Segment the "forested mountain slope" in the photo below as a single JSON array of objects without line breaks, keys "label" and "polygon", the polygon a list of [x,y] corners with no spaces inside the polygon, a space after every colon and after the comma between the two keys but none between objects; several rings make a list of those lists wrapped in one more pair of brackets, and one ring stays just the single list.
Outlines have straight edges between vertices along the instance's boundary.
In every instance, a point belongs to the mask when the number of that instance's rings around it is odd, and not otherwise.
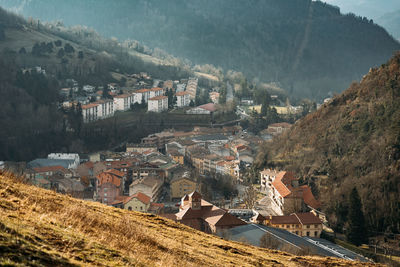
[{"label": "forested mountain slope", "polygon": [[[150,55],[137,52],[137,47],[125,46],[113,40],[103,38],[94,31],[83,27],[77,28],[68,28],[51,24],[45,24],[33,19],[26,19],[0,8],[0,146],[0,160],[27,161],[37,157],[42,157],[53,151],[88,151],[91,142],[101,145],[101,149],[105,149],[104,145],[114,146],[120,143],[122,138],[128,136],[125,129],[112,130],[112,127],[104,126],[104,135],[93,135],[83,126],[78,112],[71,110],[61,110],[58,105],[63,99],[58,92],[60,88],[69,86],[65,81],[72,78],[78,81],[81,87],[87,84],[100,87],[110,82],[120,83],[121,81],[113,77],[111,73],[129,74],[141,72],[148,72],[153,78],[172,79],[188,78],[194,73],[189,69],[169,63],[171,58],[161,60]],[[37,66],[44,69],[46,74],[24,71]],[[141,133],[139,129],[140,136],[146,136],[149,132]]]},{"label": "forested mountain slope", "polygon": [[265,164],[293,170],[302,175],[306,181],[312,184],[323,202],[324,209],[330,216],[330,222],[340,230],[346,223],[347,217],[347,199],[350,192],[355,185],[360,193],[365,215],[371,231],[385,232],[386,231],[399,233],[400,223],[400,54],[396,54],[388,63],[378,68],[371,69],[360,83],[354,83],[343,93],[324,105],[315,112],[296,122],[290,130],[266,146],[258,156],[257,163],[260,168]]},{"label": "forested mountain slope", "polygon": [[222,67],[226,70],[233,69],[267,82],[280,82],[286,90],[296,96],[318,99],[326,97],[329,92],[342,92],[351,81],[359,80],[370,67],[379,65],[389,59],[400,46],[384,29],[365,18],[340,14],[340,9],[318,1],[304,0],[204,0],[200,1],[190,0],[151,0],[119,1],[97,0],[79,1],[43,0],[21,1],[1,0],[0,4],[9,8],[13,7],[27,16],[37,17],[43,20],[62,20],[69,25],[83,24],[94,28],[103,34],[123,39],[129,38],[142,41],[152,47],[158,47],[180,57],[190,59],[193,63],[202,64],[210,63]]}]

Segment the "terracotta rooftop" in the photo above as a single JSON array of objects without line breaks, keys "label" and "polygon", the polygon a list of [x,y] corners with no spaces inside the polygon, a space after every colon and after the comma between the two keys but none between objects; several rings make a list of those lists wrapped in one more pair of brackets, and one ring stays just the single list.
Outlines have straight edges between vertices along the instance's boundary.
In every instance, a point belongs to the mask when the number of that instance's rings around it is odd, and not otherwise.
[{"label": "terracotta rooftop", "polygon": [[200,194],[195,191],[190,194],[183,197],[182,199],[187,201],[191,199],[195,199],[200,200],[201,206],[199,210],[192,209],[189,203],[181,208],[181,211],[175,214],[178,221],[181,220],[185,221],[186,220],[200,219],[206,221],[208,224],[216,226],[232,226],[245,225],[245,222],[230,214],[224,210],[202,199]]},{"label": "terracotta rooftop", "polygon": [[151,88],[150,91],[159,91],[164,89],[157,87],[156,87],[155,88]]},{"label": "terracotta rooftop", "polygon": [[131,94],[120,94],[122,95],[117,95],[113,97],[115,98],[125,98],[130,97],[133,95]]},{"label": "terracotta rooftop", "polygon": [[148,92],[151,90],[149,89],[140,89],[135,92],[136,93],[143,93]]},{"label": "terracotta rooftop", "polygon": [[304,225],[311,224],[321,224],[322,222],[319,218],[312,213],[310,212],[306,212],[308,213],[294,213],[290,215],[286,216],[270,216],[270,220],[271,224],[300,224]]},{"label": "terracotta rooftop", "polygon": [[113,184],[117,187],[119,187],[121,184],[121,180],[116,176],[110,173],[104,172],[101,173],[96,176],[97,180],[98,178],[99,184],[99,185],[106,184],[104,183],[109,183]]},{"label": "terracotta rooftop", "polygon": [[296,216],[303,225],[312,224],[320,224],[322,223],[321,219],[320,219],[312,213],[310,212],[306,212],[308,213],[297,213],[291,214],[295,216]]},{"label": "terracotta rooftop", "polygon": [[182,92],[178,92],[177,91],[176,96],[180,96],[189,95],[189,92],[185,91],[180,91]]},{"label": "terracotta rooftop", "polygon": [[315,198],[312,192],[310,187],[308,185],[304,185],[299,187],[302,189],[302,194],[304,202],[311,207],[315,209],[317,209],[321,207],[321,203],[315,199]]},{"label": "terracotta rooftop", "polygon": [[61,166],[46,166],[42,167],[36,167],[32,169],[37,173],[50,172],[60,171],[59,170],[61,171],[66,169],[65,168]]},{"label": "terracotta rooftop", "polygon": [[216,107],[214,103],[207,103],[209,104],[205,104],[197,107],[203,109],[210,111],[211,112],[212,112],[216,111]]},{"label": "terracotta rooftop", "polygon": [[125,176],[125,173],[115,169],[108,169],[110,170],[106,170],[105,172],[110,173],[117,176],[121,178]]},{"label": "terracotta rooftop", "polygon": [[289,215],[285,216],[271,216],[270,219],[271,224],[300,224],[300,222],[296,216],[292,215]]},{"label": "terracotta rooftop", "polygon": [[94,163],[90,161],[88,161],[82,164],[83,165],[91,169],[94,167]]},{"label": "terracotta rooftop", "polygon": [[99,105],[96,103],[88,103],[90,104],[83,105],[80,107],[84,110],[85,109],[89,109],[97,106]]},{"label": "terracotta rooftop", "polygon": [[288,196],[291,192],[289,189],[282,181],[283,178],[286,173],[285,171],[281,171],[283,172],[279,172],[272,183],[272,184],[274,187],[279,193],[282,197],[284,197]]},{"label": "terracotta rooftop", "polygon": [[123,203],[125,204],[129,201],[134,198],[138,199],[139,201],[145,204],[149,204],[151,199],[150,197],[145,194],[141,192],[139,192],[129,197],[129,199],[128,199]]},{"label": "terracotta rooftop", "polygon": [[159,95],[161,96],[156,96],[149,99],[150,100],[160,100],[168,98],[168,96],[167,96]]}]

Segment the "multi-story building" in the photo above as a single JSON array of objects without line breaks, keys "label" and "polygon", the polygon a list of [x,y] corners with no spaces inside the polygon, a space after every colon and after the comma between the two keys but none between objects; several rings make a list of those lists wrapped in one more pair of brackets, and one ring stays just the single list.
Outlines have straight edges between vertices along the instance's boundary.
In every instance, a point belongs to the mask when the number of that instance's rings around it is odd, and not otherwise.
[{"label": "multi-story building", "polygon": [[313,237],[320,237],[322,230],[322,220],[310,212],[306,213],[294,213],[288,216],[269,216],[265,217],[265,221],[264,221],[266,225],[278,228],[284,229],[292,233],[300,236]]},{"label": "multi-story building", "polygon": [[122,94],[120,95],[114,96],[114,107],[115,111],[125,111],[130,109],[131,104],[135,103],[134,102],[134,96],[131,94]]},{"label": "multi-story building", "polygon": [[195,99],[198,85],[198,79],[196,78],[190,78],[188,81],[186,88],[186,90],[189,94],[190,95],[190,99],[193,100]]},{"label": "multi-story building", "polygon": [[173,89],[174,82],[171,80],[167,80],[163,82],[163,89]]},{"label": "multi-story building", "polygon": [[98,104],[98,115],[99,119],[102,119],[112,117],[114,114],[114,101],[110,99],[104,99],[96,102],[94,102]]},{"label": "multi-story building", "polygon": [[167,96],[159,95],[161,96],[156,96],[149,99],[148,102],[148,111],[157,112],[161,112],[167,110],[168,110],[168,98]]},{"label": "multi-story building", "polygon": [[98,114],[99,104],[95,103],[88,103],[90,104],[82,105],[82,112],[83,122],[86,123],[92,122],[97,120],[99,119]]},{"label": "multi-story building", "polygon": [[180,176],[175,178],[171,180],[170,185],[171,200],[172,199],[179,199],[188,194],[196,190],[199,190],[197,183],[189,178],[184,176]]},{"label": "multi-story building", "polygon": [[178,107],[182,107],[189,106],[190,102],[190,97],[189,92],[185,91],[181,92],[177,92],[176,94],[177,100],[177,105]]},{"label": "multi-story building", "polygon": [[152,98],[158,96],[162,96],[164,94],[164,90],[162,88],[156,87],[154,88],[149,89],[149,98]]},{"label": "multi-story building", "polygon": [[144,178],[133,181],[129,188],[129,194],[130,196],[135,194],[139,192],[141,192],[147,195],[152,199],[150,200],[156,202],[160,196],[163,183],[162,179],[160,179],[156,177],[146,177]]},{"label": "multi-story building", "polygon": [[134,99],[133,103],[136,103],[141,104],[143,100],[146,104],[148,102],[150,94],[150,89],[138,89],[134,94]]}]

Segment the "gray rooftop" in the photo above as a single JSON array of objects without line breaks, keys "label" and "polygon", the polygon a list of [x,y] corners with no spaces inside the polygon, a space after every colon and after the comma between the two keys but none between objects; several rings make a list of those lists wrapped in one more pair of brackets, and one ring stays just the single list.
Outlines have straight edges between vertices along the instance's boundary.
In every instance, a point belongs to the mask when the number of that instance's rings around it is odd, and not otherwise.
[{"label": "gray rooftop", "polygon": [[69,165],[74,163],[74,160],[55,159],[42,158],[38,158],[38,159],[33,160],[28,163],[28,167],[31,168],[40,167],[57,166],[61,166],[67,169],[68,169]]},{"label": "gray rooftop", "polygon": [[280,244],[282,246],[288,244],[296,248],[303,248],[307,247],[317,255],[342,258],[345,259],[358,260],[366,262],[367,260],[361,256],[338,245],[320,238],[304,238],[291,233],[283,229],[275,228],[257,224],[249,224],[240,226],[227,230],[227,235],[230,240],[239,241],[245,240],[252,245],[260,246],[260,239],[266,232],[275,238]]},{"label": "gray rooftop", "polygon": [[213,134],[209,135],[203,135],[197,136],[192,138],[192,140],[203,141],[228,141],[229,139],[225,136],[221,134]]}]

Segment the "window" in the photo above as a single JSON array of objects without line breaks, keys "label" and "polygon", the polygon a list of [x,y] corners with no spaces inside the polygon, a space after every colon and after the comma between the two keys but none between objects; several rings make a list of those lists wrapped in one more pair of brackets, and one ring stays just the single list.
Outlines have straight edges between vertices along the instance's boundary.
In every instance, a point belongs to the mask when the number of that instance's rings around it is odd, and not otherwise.
[{"label": "window", "polygon": [[316,230],[314,233],[315,238],[316,237],[318,236],[318,232]]},{"label": "window", "polygon": [[108,188],[104,188],[103,191],[106,192],[107,192]]},{"label": "window", "polygon": [[308,230],[306,233],[307,236],[310,236],[310,232]]},{"label": "window", "polygon": [[300,234],[299,233],[299,231],[295,231],[296,235]]},{"label": "window", "polygon": [[308,230],[310,227],[310,225],[307,225]]},{"label": "window", "polygon": [[286,228],[290,228],[290,225],[287,225]]},{"label": "window", "polygon": [[318,228],[319,225],[317,224],[313,226],[315,226],[315,228]]},{"label": "window", "polygon": [[104,197],[107,197],[107,193],[104,193]]},{"label": "window", "polygon": [[143,207],[141,205],[140,210],[143,210]]},{"label": "window", "polygon": [[107,202],[108,201],[107,198],[104,198],[104,202]]},{"label": "window", "polygon": [[132,207],[128,207],[128,210],[131,211],[132,211]]}]

